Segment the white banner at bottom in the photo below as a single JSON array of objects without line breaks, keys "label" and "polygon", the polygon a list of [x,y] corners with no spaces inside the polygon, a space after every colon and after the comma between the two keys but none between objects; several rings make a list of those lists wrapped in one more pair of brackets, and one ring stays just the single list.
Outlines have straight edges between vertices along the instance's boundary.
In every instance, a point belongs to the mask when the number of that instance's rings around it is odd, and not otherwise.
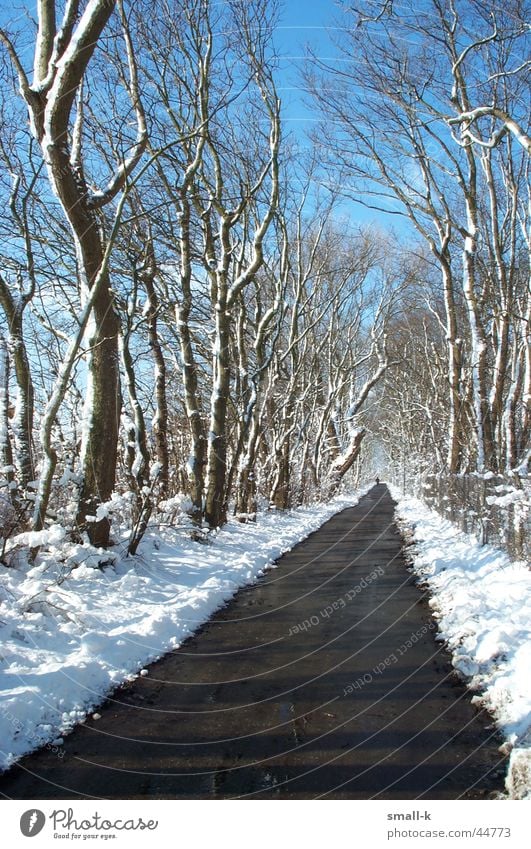
[{"label": "white banner at bottom", "polygon": [[188,801],[174,800],[50,800],[21,801],[7,800],[2,803],[2,845],[11,849],[30,846],[34,849],[78,845],[124,849],[129,847],[203,849],[207,847],[238,849],[270,849],[294,846],[310,849],[314,847],[358,847],[367,840],[367,849],[382,849],[386,847],[466,847],[502,847],[518,849],[531,845],[529,831],[529,805],[524,801],[361,801],[259,800],[242,802],[199,800]]}]

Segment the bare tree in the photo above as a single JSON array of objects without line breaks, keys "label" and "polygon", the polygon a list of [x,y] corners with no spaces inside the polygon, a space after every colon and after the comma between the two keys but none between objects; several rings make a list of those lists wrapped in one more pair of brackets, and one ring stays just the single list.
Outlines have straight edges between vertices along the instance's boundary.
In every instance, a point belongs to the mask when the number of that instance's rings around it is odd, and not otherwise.
[{"label": "bare tree", "polygon": [[[407,8],[366,4],[349,12],[355,17],[339,45],[347,62],[338,70],[327,68],[324,79],[334,81],[332,90],[310,72],[307,78],[324,113],[333,120],[322,130],[328,146],[326,154],[333,169],[339,167],[343,186],[350,177],[351,195],[364,204],[407,217],[427,243],[440,268],[446,315],[447,366],[450,409],[447,461],[448,470],[455,473],[469,461],[469,447],[464,448],[467,420],[472,413],[474,466],[480,471],[498,468],[504,452],[496,438],[507,382],[514,295],[519,284],[514,260],[518,252],[515,221],[522,187],[520,162],[526,144],[520,145],[520,156],[511,141],[518,129],[513,125],[495,129],[501,113],[514,117],[523,135],[520,100],[527,62],[519,61],[517,53],[527,31],[522,3],[516,1],[502,11],[470,1],[444,3],[435,0],[420,10],[412,4]],[[494,110],[476,111],[469,92],[488,94],[495,106]],[[489,282],[491,268],[496,268],[497,286]],[[333,127],[341,133],[341,150],[336,142]],[[466,325],[459,316],[461,302],[465,307]],[[486,191],[490,204],[482,202]]]},{"label": "bare tree", "polygon": [[[59,27],[55,0],[38,0],[38,28],[35,41],[33,78],[30,82],[12,40],[5,31],[0,31],[0,39],[6,47],[18,75],[21,94],[28,108],[32,130],[41,147],[51,186],[59,201],[70,226],[75,244],[82,297],[86,300],[98,279],[98,286],[93,301],[93,326],[91,330],[91,356],[88,378],[83,445],[83,483],[79,505],[78,522],[83,525],[87,515],[94,515],[97,504],[108,499],[114,486],[119,418],[119,393],[118,322],[109,278],[104,266],[105,244],[98,212],[121,192],[143,154],[147,140],[145,120],[139,96],[134,53],[125,23],[125,17],[119,2],[130,74],[128,87],[137,122],[137,137],[127,158],[119,164],[104,190],[92,190],[87,181],[83,160],[82,140],[84,111],[83,84],[91,58],[117,4],[108,0],[89,0],[82,11],[78,2],[67,3]],[[103,519],[88,524],[88,533],[94,543],[106,545],[109,538],[109,520]]]}]

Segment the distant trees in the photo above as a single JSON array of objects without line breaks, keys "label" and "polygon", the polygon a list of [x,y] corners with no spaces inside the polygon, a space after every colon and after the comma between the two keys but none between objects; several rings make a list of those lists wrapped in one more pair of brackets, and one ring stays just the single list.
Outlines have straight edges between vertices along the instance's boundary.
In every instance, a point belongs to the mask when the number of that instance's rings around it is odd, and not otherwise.
[{"label": "distant trees", "polygon": [[396,307],[401,285],[400,276],[387,260],[378,234],[362,231],[346,233],[333,222],[334,203],[323,203],[311,212],[318,200],[303,188],[298,205],[284,214],[285,259],[284,264],[284,319],[279,328],[279,342],[270,362],[273,417],[265,419],[264,435],[272,461],[270,501],[280,507],[301,502],[310,495],[328,497],[336,492],[344,476],[352,467],[359,454],[364,436],[363,415],[373,389],[382,378],[389,365],[386,343],[386,329]]},{"label": "distant trees", "polygon": [[363,203],[406,216],[428,246],[440,272],[441,305],[444,309],[448,426],[444,464],[448,471],[514,469],[529,456],[529,399],[524,392],[527,382],[529,285],[528,252],[529,219],[527,181],[529,165],[528,104],[528,8],[518,0],[500,7],[468,0],[431,0],[422,4],[359,4],[347,13],[347,27],[338,41],[343,58],[340,68],[322,68],[322,75],[311,72],[307,78],[326,120],[324,153],[334,174],[350,187],[350,194]]}]

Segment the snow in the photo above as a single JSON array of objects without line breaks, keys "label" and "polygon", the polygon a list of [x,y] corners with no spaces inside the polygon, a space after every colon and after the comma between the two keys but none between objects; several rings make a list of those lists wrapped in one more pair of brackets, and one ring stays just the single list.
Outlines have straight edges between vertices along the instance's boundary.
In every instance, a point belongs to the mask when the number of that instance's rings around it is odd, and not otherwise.
[{"label": "snow", "polygon": [[[526,494],[523,490],[511,489],[504,495],[496,496],[488,496],[486,499],[487,504],[502,507],[506,507],[512,504],[515,504],[519,502],[529,505],[529,501]],[[497,486],[496,490],[500,490],[501,488]],[[506,489],[506,487],[502,488]]]},{"label": "snow", "polygon": [[398,489],[391,487],[393,497],[398,501],[397,514],[400,521],[412,530],[414,546],[411,550],[414,571],[420,580],[428,586],[432,596],[430,603],[442,638],[451,652],[453,665],[467,680],[468,687],[474,692],[473,701],[486,707],[492,714],[499,730],[505,739],[502,749],[511,752],[506,780],[506,789],[511,798],[531,798],[531,616],[531,574],[525,562],[511,562],[505,553],[488,545],[482,546],[413,497],[404,497]]},{"label": "snow", "polygon": [[[163,528],[145,537],[136,557],[125,557],[126,543],[104,552],[87,545],[66,543],[55,525],[38,538],[43,547],[34,565],[28,562],[17,545],[12,566],[0,566],[0,769],[5,769],[27,753],[42,745],[53,745],[89,714],[98,719],[94,709],[121,683],[147,674],[146,666],[183,642],[242,586],[256,580],[278,558],[340,510],[356,504],[368,488],[327,502],[284,512],[272,510],[258,515],[256,523],[242,524],[233,519],[205,543],[192,540],[176,528]],[[34,537],[27,544],[36,545]]]},{"label": "snow", "polygon": [[16,543],[20,545],[24,545],[30,548],[41,546],[47,546],[58,543],[65,537],[66,531],[61,525],[53,524],[50,527],[40,531],[27,532],[16,535]]},{"label": "snow", "polygon": [[159,502],[159,509],[162,513],[173,514],[179,512],[184,514],[189,513],[193,510],[193,503],[191,499],[183,493],[180,493],[164,501]]},{"label": "snow", "polygon": [[130,510],[131,505],[135,499],[135,494],[131,491],[127,491],[123,493],[114,492],[109,500],[100,504],[97,506],[95,515],[91,516],[86,516],[86,521],[91,522],[96,522],[115,514],[127,514]]},{"label": "snow", "polygon": [[[156,461],[151,464],[149,476],[150,480],[153,481],[157,479],[162,471],[163,465],[160,461]],[[156,421],[156,419],[153,420]]]}]

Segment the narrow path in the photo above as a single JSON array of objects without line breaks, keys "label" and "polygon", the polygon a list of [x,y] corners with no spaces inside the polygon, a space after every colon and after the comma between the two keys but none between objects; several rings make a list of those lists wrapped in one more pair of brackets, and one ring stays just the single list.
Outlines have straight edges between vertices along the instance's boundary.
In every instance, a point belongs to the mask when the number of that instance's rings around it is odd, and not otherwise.
[{"label": "narrow path", "polygon": [[120,689],[100,710],[101,720],[88,720],[65,739],[63,758],[45,749],[23,760],[0,779],[0,793],[11,798],[377,798],[483,798],[502,788],[503,765],[490,718],[472,707],[469,696],[454,674],[446,651],[436,642],[428,604],[407,570],[393,518],[394,503],[385,485],[378,485],[353,508],[343,511],[287,554],[257,585],[243,590],[182,647],[151,666],[148,675]]}]

